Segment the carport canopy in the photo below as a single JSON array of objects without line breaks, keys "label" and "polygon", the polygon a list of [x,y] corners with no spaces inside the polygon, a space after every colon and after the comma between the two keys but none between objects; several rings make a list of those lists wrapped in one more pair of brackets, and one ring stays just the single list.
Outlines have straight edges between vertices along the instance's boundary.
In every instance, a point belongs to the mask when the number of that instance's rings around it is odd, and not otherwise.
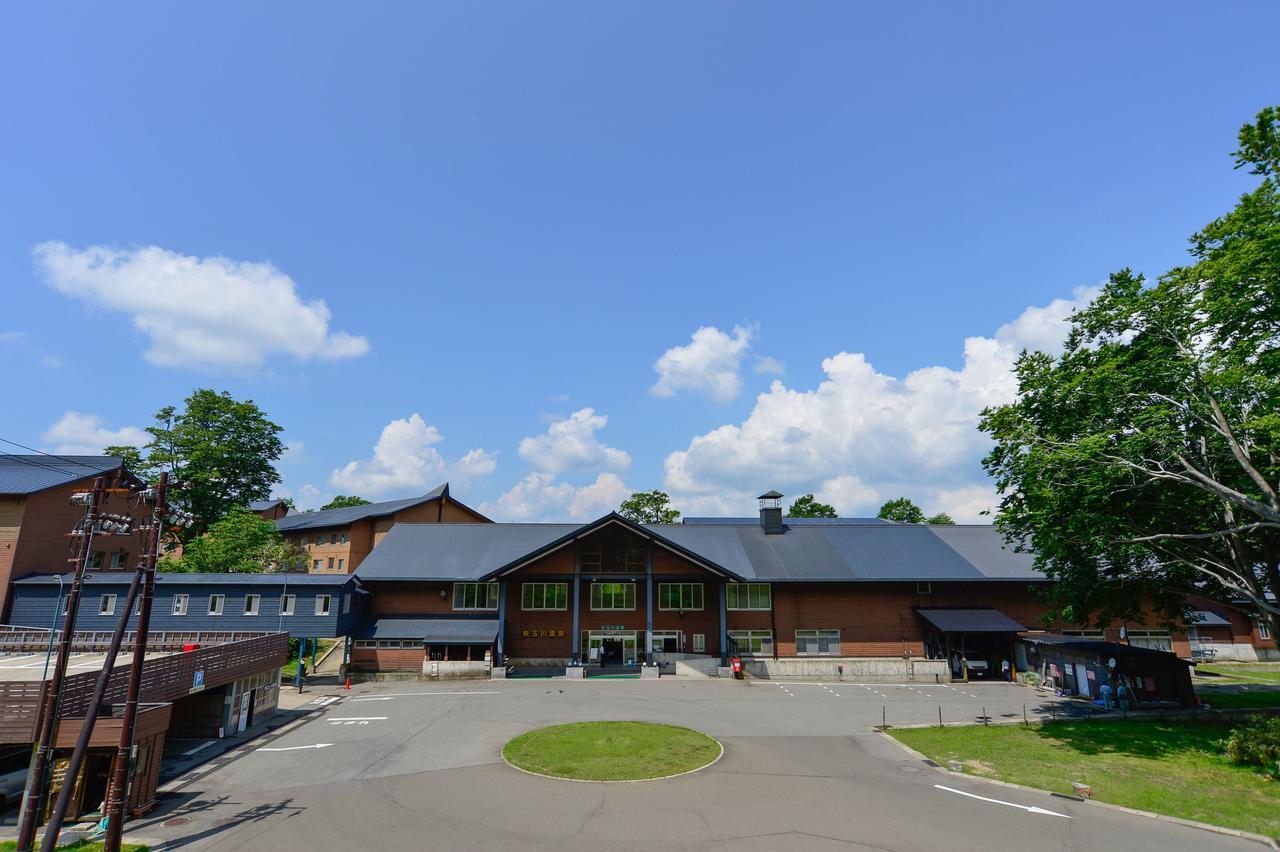
[{"label": "carport canopy", "polygon": [[352,635],[357,639],[402,639],[417,640],[429,645],[489,645],[496,640],[498,629],[498,619],[455,618],[447,619],[395,617],[382,617],[369,622]]},{"label": "carport canopy", "polygon": [[966,609],[918,609],[917,613],[941,632],[946,633],[1017,633],[1027,629],[998,610],[986,608]]}]

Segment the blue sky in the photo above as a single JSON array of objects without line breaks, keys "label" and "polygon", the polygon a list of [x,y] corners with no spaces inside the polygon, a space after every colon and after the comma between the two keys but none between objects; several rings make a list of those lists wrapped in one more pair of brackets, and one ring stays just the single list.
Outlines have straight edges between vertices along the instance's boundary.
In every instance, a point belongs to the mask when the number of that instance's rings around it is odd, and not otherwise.
[{"label": "blue sky", "polygon": [[978,464],[986,444],[972,429],[978,409],[1012,394],[1006,366],[1022,345],[1053,347],[1064,315],[1110,272],[1127,265],[1154,274],[1185,258],[1185,237],[1254,183],[1229,164],[1237,127],[1280,96],[1273,38],[1280,16],[1275,3],[1038,5],[705,3],[687,4],[429,4],[5,5],[0,29],[0,354],[8,380],[0,437],[56,452],[135,435],[155,411],[203,385],[259,402],[295,445],[281,468],[287,492],[312,505],[337,491],[388,499],[421,492],[447,477],[460,498],[506,520],[597,516],[630,489],[666,488],[692,513],[749,512],[759,491],[818,492],[847,513],[867,513],[898,493],[971,520],[994,499]]}]

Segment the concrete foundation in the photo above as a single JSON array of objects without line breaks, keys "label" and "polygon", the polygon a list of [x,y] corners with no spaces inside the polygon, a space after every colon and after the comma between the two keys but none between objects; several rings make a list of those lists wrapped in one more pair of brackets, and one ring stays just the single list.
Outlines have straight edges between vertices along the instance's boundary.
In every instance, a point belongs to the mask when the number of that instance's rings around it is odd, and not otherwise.
[{"label": "concrete foundation", "polygon": [[583,679],[585,674],[585,669],[581,666],[567,666],[565,672],[566,679]]},{"label": "concrete foundation", "polygon": [[646,665],[640,667],[641,679],[656,679],[660,677],[660,668],[656,665]]},{"label": "concrete foundation", "polygon": [[490,663],[483,661],[448,661],[424,660],[422,668],[422,675],[434,680],[484,678],[489,676]]},{"label": "concrete foundation", "polygon": [[816,657],[812,658],[785,658],[776,660],[765,658],[742,658],[744,672],[751,677],[765,679],[798,679],[865,682],[941,682],[949,679],[946,661],[914,658],[864,657],[853,658]]}]

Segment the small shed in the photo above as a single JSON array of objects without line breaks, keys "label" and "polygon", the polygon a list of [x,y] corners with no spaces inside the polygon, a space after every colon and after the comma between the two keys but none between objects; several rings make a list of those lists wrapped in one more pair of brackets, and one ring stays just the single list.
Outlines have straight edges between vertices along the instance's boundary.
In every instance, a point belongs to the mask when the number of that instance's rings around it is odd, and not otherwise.
[{"label": "small shed", "polygon": [[1054,634],[1022,633],[1017,641],[1026,654],[1028,670],[1039,675],[1045,684],[1063,690],[1064,694],[1077,695],[1091,699],[1098,698],[1101,685],[1109,682],[1114,689],[1123,683],[1138,701],[1173,701],[1185,706],[1195,705],[1195,695],[1190,674],[1191,664],[1169,652],[1098,640]]}]

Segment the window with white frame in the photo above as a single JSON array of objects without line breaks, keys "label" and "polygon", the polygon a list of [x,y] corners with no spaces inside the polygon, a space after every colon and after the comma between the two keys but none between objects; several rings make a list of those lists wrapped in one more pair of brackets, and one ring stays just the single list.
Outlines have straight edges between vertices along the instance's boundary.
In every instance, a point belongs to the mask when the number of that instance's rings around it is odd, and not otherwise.
[{"label": "window with white frame", "polygon": [[699,633],[694,633],[692,636],[692,649],[694,653],[705,653],[706,647],[705,638],[705,634]]},{"label": "window with white frame", "polygon": [[523,583],[521,588],[522,610],[528,611],[551,610],[567,610],[568,583]]},{"label": "window with white frame", "polygon": [[114,594],[103,594],[100,598],[99,616],[110,616],[114,614],[117,596]]},{"label": "window with white frame", "polygon": [[339,543],[343,544],[347,544],[347,534],[343,533],[339,535]]},{"label": "window with white frame", "polygon": [[337,542],[337,534],[330,534],[330,544],[336,544]]},{"label": "window with white frame", "polygon": [[259,616],[261,596],[260,594],[248,594],[245,596],[244,609],[244,616]]},{"label": "window with white frame", "polygon": [[345,558],[338,558],[337,563],[337,567],[339,571],[345,571]]},{"label": "window with white frame", "polygon": [[282,616],[292,616],[294,613],[296,599],[296,595],[292,594],[285,594],[282,596],[281,611]]},{"label": "window with white frame", "polygon": [[743,631],[729,631],[729,638],[736,643],[736,652],[741,655],[752,656],[771,656],[773,652],[773,635],[771,630],[747,630]]},{"label": "window with white frame", "polygon": [[320,559],[314,559],[312,567],[314,571],[320,571],[322,563]]},{"label": "window with white frame", "polygon": [[1168,631],[1150,630],[1127,630],[1129,644],[1133,646],[1168,652],[1172,652],[1172,640],[1171,635]]},{"label": "window with white frame", "polygon": [[328,570],[332,571],[335,566],[335,557],[329,557],[327,562],[327,566]]},{"label": "window with white frame", "polygon": [[726,587],[726,607],[730,610],[771,610],[771,594],[770,585],[766,583],[728,583]]},{"label": "window with white frame", "polygon": [[110,562],[107,567],[108,570],[122,570],[126,567],[127,559],[127,553],[123,551],[116,551],[111,554]]},{"label": "window with white frame", "polygon": [[[403,644],[402,640],[379,640],[378,643],[379,648],[394,649],[402,648]],[[410,647],[412,647],[412,643],[410,643]]]},{"label": "window with white frame", "polygon": [[331,608],[331,595],[317,595],[315,599],[315,615],[320,616],[329,616]]},{"label": "window with white frame", "polygon": [[219,616],[223,614],[225,601],[225,595],[221,594],[211,594],[209,599],[208,614],[214,616]]},{"label": "window with white frame", "polygon": [[89,568],[93,570],[102,570],[104,566],[105,553],[101,552],[95,552],[90,555]]},{"label": "window with white frame", "polygon": [[1268,623],[1258,619],[1257,624],[1258,635],[1260,640],[1267,641],[1271,639],[1271,634]]},{"label": "window with white frame", "polygon": [[61,610],[60,615],[64,616],[68,614],[70,603],[70,598],[64,595],[62,598]]},{"label": "window with white frame", "polygon": [[186,594],[174,594],[172,601],[171,613],[175,616],[183,616],[187,615],[189,596]]},{"label": "window with white frame", "polygon": [[818,630],[796,630],[796,653],[801,656],[810,655],[817,655],[838,656],[840,652],[840,631],[831,629],[822,629]]},{"label": "window with white frame", "polygon": [[590,596],[590,609],[595,610],[635,610],[635,584],[630,582],[612,583],[598,582],[592,584]]},{"label": "window with white frame", "polygon": [[658,601],[660,610],[669,611],[698,611],[704,609],[703,583],[659,583],[659,590]]},{"label": "window with white frame", "polygon": [[498,606],[498,583],[454,583],[453,610],[496,610]]},{"label": "window with white frame", "polygon": [[355,641],[354,647],[358,649],[368,649],[377,647],[377,640],[359,639]]},{"label": "window with white frame", "polygon": [[916,582],[916,593],[921,595],[926,594],[932,594],[932,589],[931,582]]},{"label": "window with white frame", "polygon": [[1105,639],[1105,631],[1100,629],[1065,629],[1060,632],[1065,636],[1071,636],[1084,638],[1101,641]]}]

